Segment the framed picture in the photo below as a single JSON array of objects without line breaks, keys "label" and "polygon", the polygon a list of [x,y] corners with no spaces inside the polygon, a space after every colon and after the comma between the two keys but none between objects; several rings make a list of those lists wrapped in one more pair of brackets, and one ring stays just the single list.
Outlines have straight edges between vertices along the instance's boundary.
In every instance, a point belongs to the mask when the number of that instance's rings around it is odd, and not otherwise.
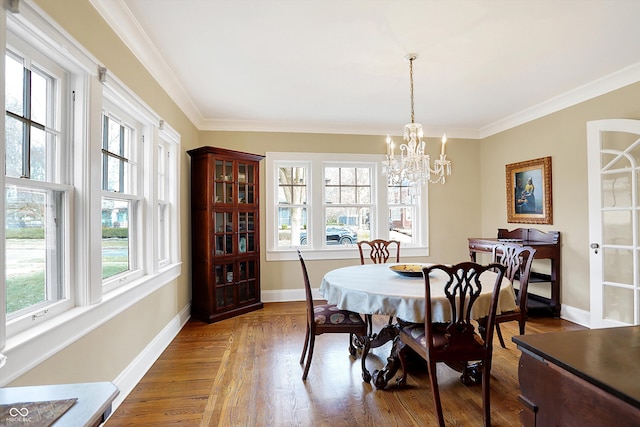
[{"label": "framed picture", "polygon": [[514,223],[552,224],[552,187],[551,156],[537,159],[506,165],[507,222]]}]

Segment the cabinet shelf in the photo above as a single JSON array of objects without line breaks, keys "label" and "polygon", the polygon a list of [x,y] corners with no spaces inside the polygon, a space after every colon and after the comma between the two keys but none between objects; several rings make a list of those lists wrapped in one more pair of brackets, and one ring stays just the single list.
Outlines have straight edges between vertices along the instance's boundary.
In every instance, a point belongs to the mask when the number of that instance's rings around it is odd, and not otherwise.
[{"label": "cabinet shelf", "polygon": [[192,317],[210,323],[262,308],[260,297],[259,214],[259,163],[265,156],[212,147],[203,147],[188,151],[191,158],[191,207],[192,229]]}]

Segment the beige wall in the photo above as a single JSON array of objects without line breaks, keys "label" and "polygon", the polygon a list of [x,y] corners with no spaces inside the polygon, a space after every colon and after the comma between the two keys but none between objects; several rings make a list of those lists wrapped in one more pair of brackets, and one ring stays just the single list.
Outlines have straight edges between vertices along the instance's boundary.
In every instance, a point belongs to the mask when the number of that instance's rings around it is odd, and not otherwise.
[{"label": "beige wall", "polygon": [[[445,185],[431,185],[429,189],[430,243],[430,256],[413,259],[424,261],[443,261],[450,262],[468,259],[467,238],[477,235],[480,225],[480,183],[477,178],[480,172],[480,166],[477,160],[480,155],[480,141],[463,140],[451,138],[447,142],[447,155],[452,159],[452,176],[448,178]],[[201,132],[199,145],[208,145],[261,154],[279,151],[384,154],[386,147],[384,136],[239,132]],[[265,262],[265,211],[261,208],[262,290],[273,290],[302,288],[302,279],[299,262]],[[347,260],[310,261],[308,267],[312,286],[318,287],[323,274],[331,269],[354,264],[354,259]],[[440,145],[438,139],[431,139],[426,143],[433,151],[432,155],[437,154]],[[261,194],[265,194],[264,161],[261,170]]]},{"label": "beige wall", "polygon": [[[482,190],[481,210],[482,214],[481,233],[487,236],[494,235],[497,228],[531,227],[545,231],[556,230],[561,232],[562,279],[561,302],[569,306],[588,311],[590,302],[589,295],[589,247],[586,127],[587,121],[611,118],[640,118],[640,83],[637,83],[487,138],[482,141],[481,160],[482,166],[480,178]],[[552,156],[553,225],[507,224],[506,208],[505,164],[539,158]]]},{"label": "beige wall", "polygon": [[[498,227],[513,228],[529,225],[506,223],[505,164],[547,156],[553,157],[554,224],[535,228],[562,231],[563,283],[562,302],[583,310],[589,310],[588,283],[588,246],[586,146],[585,124],[588,120],[606,118],[640,118],[640,83],[479,141],[449,139],[448,154],[453,164],[453,174],[445,185],[430,185],[430,239],[431,255],[423,260],[450,262],[467,259],[467,237],[494,236]],[[113,380],[190,300],[189,160],[184,151],[198,146],[209,145],[262,154],[269,151],[384,153],[384,136],[331,135],[245,132],[199,132],[99,16],[87,0],[36,0],[38,4],[106,66],[115,75],[132,89],[182,136],[181,169],[181,218],[183,274],[178,280],[159,290],[22,376],[12,385],[80,381]],[[295,289],[302,286],[298,262],[266,262],[262,256],[263,290]],[[313,261],[308,264],[316,287],[325,271],[335,267],[352,264],[353,260],[340,261]],[[264,255],[264,209],[261,213],[261,240]],[[264,192],[264,166],[261,173]],[[431,141],[436,150],[437,142]]]}]

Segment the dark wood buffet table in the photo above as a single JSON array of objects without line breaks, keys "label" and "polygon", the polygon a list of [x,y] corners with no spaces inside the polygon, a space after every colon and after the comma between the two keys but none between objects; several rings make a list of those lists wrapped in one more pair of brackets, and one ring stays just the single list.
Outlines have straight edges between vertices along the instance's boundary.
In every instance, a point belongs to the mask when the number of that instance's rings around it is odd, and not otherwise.
[{"label": "dark wood buffet table", "polygon": [[530,246],[536,249],[535,259],[549,259],[551,263],[550,276],[533,272],[529,283],[544,281],[550,282],[551,288],[551,294],[549,300],[536,296],[532,297],[529,292],[528,305],[529,310],[542,308],[551,313],[553,317],[559,317],[561,312],[560,293],[560,279],[561,269],[560,232],[556,231],[544,232],[534,229],[517,228],[511,231],[499,228],[497,238],[468,238],[469,255],[472,261],[476,262],[476,253],[481,252],[491,253],[495,246],[504,242],[516,243],[525,246]]},{"label": "dark wood buffet table", "polygon": [[94,427],[100,425],[110,415],[112,403],[119,393],[118,387],[109,382],[48,385],[0,388],[0,406],[9,408],[7,414],[10,420],[0,419],[0,425],[39,425],[49,418],[46,413],[40,414],[34,411],[30,413],[27,407],[34,406],[23,404],[37,402],[42,403],[72,399],[78,400],[53,423],[51,427]]},{"label": "dark wood buffet table", "polygon": [[516,336],[512,338],[522,352],[518,371],[521,393],[519,399],[524,407],[520,415],[522,426],[581,426],[640,426],[640,367],[637,362],[640,357],[640,326],[572,331]]}]

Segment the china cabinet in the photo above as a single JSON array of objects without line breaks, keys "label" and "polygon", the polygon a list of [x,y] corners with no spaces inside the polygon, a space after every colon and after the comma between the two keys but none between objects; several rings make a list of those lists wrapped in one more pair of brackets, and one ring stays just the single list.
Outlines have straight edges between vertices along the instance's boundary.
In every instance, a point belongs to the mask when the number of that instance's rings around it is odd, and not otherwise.
[{"label": "china cabinet", "polygon": [[210,323],[264,307],[260,298],[259,213],[259,162],[265,156],[212,147],[201,147],[188,151],[191,161],[192,311],[194,318]]}]

